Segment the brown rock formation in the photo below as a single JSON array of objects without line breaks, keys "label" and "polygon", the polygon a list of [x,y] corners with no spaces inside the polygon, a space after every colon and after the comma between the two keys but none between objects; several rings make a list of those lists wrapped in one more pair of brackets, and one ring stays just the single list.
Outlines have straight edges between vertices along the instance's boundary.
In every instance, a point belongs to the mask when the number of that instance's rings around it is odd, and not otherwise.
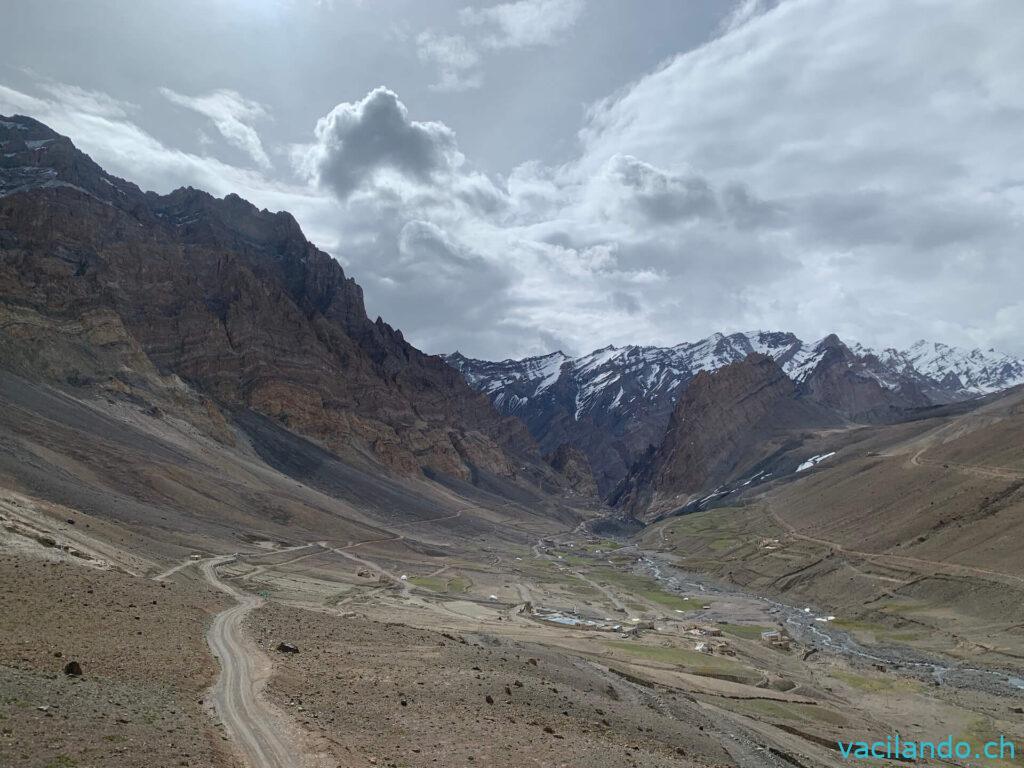
[{"label": "brown rock formation", "polygon": [[646,517],[683,505],[700,494],[713,491],[727,481],[735,480],[782,447],[800,430],[838,423],[839,419],[829,410],[800,396],[797,386],[771,357],[752,353],[745,360],[727,365],[713,373],[701,372],[693,380],[678,402],[661,446],[638,461],[618,491],[615,502],[637,516]]},{"label": "brown rock formation", "polygon": [[928,406],[931,402],[910,379],[900,381],[898,388],[890,389],[882,386],[879,380],[880,374],[887,373],[874,355],[858,356],[835,335],[831,334],[817,346],[822,353],[816,365],[800,384],[800,393],[858,422],[891,422],[902,418],[910,408]]},{"label": "brown rock formation", "polygon": [[331,257],[308,242],[291,214],[263,211],[232,194],[221,200],[189,187],[161,197],[108,175],[67,140],[29,117],[0,118],[0,364],[24,376],[65,386],[90,387],[107,395],[151,403],[225,442],[234,439],[229,416],[239,409],[253,409],[351,459],[373,459],[400,473],[413,474],[426,470],[471,480],[479,470],[503,477],[559,483],[520,422],[497,415],[484,397],[472,391],[455,370],[409,345],[398,330],[366,316],[361,289]]},{"label": "brown rock formation", "polygon": [[563,443],[553,453],[546,457],[547,461],[558,474],[564,477],[569,488],[577,494],[591,498],[596,499],[598,495],[598,489],[590,463],[585,454],[579,449],[567,443]]}]

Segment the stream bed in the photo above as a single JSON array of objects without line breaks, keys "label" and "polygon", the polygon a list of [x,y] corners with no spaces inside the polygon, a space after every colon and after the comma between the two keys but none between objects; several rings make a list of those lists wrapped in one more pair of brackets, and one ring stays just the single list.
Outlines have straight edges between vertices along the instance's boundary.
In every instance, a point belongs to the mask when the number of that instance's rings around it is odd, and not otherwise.
[{"label": "stream bed", "polygon": [[748,602],[753,605],[760,605],[766,616],[785,626],[791,637],[805,647],[892,669],[934,685],[944,685],[998,695],[1020,697],[1024,692],[1024,672],[971,667],[951,659],[930,655],[909,647],[894,645],[862,645],[848,632],[831,622],[827,613],[819,611],[810,606],[797,607],[772,598],[746,592],[739,588],[699,574],[688,572],[651,554],[645,554],[637,564],[640,571],[658,581],[667,592],[710,598],[713,608],[701,616],[707,620],[729,622],[731,617],[715,615],[713,599]]}]

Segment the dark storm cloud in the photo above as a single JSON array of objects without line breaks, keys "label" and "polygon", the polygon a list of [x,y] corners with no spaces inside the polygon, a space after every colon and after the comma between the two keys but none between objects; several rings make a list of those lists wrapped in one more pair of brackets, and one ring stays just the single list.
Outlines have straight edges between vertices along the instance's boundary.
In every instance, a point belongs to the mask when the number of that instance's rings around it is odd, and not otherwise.
[{"label": "dark storm cloud", "polygon": [[[514,304],[511,292],[517,280],[515,269],[482,255],[435,224],[419,220],[405,222],[397,233],[393,249],[386,242],[374,250],[373,266],[363,276],[374,288],[378,298],[391,299],[389,321],[405,328],[415,328],[419,338],[430,340],[430,346],[450,343],[467,348],[474,347],[472,339],[485,333],[496,339],[496,323],[508,315]],[[449,342],[452,328],[458,328],[459,340]],[[529,328],[520,326],[517,332],[529,334]],[[415,300],[409,300],[409,289],[415,290]]]}]

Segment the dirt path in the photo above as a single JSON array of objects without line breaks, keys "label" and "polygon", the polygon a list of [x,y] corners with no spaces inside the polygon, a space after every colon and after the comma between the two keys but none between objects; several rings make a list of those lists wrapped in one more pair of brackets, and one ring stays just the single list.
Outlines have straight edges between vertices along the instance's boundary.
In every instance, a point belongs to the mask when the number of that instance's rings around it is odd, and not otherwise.
[{"label": "dirt path", "polygon": [[[260,565],[256,567],[251,571],[242,576],[242,580],[247,581],[271,569],[292,564],[321,555],[322,551],[318,550],[313,552],[304,554],[279,563]],[[307,546],[318,546],[315,543]]]},{"label": "dirt path", "polygon": [[626,614],[630,618],[634,618],[636,614],[627,607],[612,590],[577,571],[573,570],[572,575],[600,592],[606,596],[618,612]]},{"label": "dirt path", "polygon": [[853,556],[869,562],[876,562],[886,565],[915,569],[923,567],[939,573],[962,577],[978,577],[1003,583],[1024,584],[1024,578],[1013,574],[952,563],[930,560],[908,556],[866,552],[848,548],[836,542],[799,533],[796,528],[766,504],[766,510],[771,518],[786,531],[788,537],[827,547],[840,554]]},{"label": "dirt path", "polygon": [[[998,422],[999,418],[984,417],[977,414],[965,414],[950,423],[928,432],[912,441],[903,448],[917,449],[910,455],[909,464],[916,467],[933,466],[989,478],[1012,480],[1024,480],[1024,472],[1014,468],[960,463],[943,460],[925,459],[924,455],[930,450],[940,446],[947,440],[951,440],[969,433],[972,421],[982,426]],[[897,455],[898,448],[884,455]]]},{"label": "dirt path", "polygon": [[233,560],[235,556],[224,556],[200,562],[200,569],[204,577],[211,585],[235,599],[237,604],[216,615],[207,636],[209,646],[221,665],[221,673],[213,690],[213,700],[218,714],[227,732],[250,768],[295,768],[312,764],[288,737],[283,716],[257,695],[260,686],[270,675],[271,661],[242,633],[242,623],[247,614],[263,602],[256,596],[244,593],[220,580],[216,572],[217,567]]},{"label": "dirt path", "polygon": [[332,548],[324,541],[322,545],[326,549],[354,562],[360,564],[386,578],[400,588],[402,597],[407,599],[410,595],[410,588],[407,580],[400,579],[401,577],[379,565],[375,561],[360,557],[345,550],[349,548]]},{"label": "dirt path", "polygon": [[153,580],[158,582],[162,581],[192,565],[199,565],[201,561],[195,561],[190,559],[176,565],[161,573],[153,577]]},{"label": "dirt path", "polygon": [[1011,480],[1019,480],[1024,479],[1024,474],[1011,468],[980,465],[974,465],[935,460],[924,459],[922,455],[930,449],[930,445],[916,452],[911,458],[910,463],[915,466],[936,466],[988,478]]}]

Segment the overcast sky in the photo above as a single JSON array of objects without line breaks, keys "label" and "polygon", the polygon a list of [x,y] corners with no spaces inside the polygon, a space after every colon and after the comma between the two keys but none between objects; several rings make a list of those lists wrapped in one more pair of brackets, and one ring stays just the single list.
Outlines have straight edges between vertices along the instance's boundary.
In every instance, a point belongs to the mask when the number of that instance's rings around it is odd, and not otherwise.
[{"label": "overcast sky", "polygon": [[902,346],[921,338],[1024,354],[1024,3],[1019,0],[656,0],[524,0],[468,4],[469,0],[98,0],[0,1],[0,114],[28,113],[68,136],[111,172],[162,193],[186,184],[295,213],[309,238],[336,257],[364,288],[371,317],[380,314],[428,352],[460,350],[476,357],[503,358],[554,351],[581,353],[611,343],[673,344],[721,331],[781,328],[811,341],[831,331],[872,346]]}]

